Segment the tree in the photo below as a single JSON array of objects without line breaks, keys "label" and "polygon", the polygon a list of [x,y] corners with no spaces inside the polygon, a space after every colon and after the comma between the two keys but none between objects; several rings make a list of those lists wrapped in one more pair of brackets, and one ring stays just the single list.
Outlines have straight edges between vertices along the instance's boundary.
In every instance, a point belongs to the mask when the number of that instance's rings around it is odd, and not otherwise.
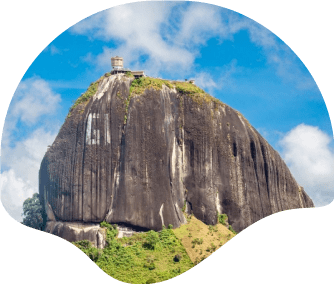
[{"label": "tree", "polygon": [[23,224],[32,228],[40,230],[43,230],[45,225],[46,215],[45,217],[45,212],[39,198],[39,193],[34,193],[36,194],[33,194],[32,198],[28,198],[24,201],[23,206],[23,212],[22,216],[24,217],[23,220],[22,224]]},{"label": "tree", "polygon": [[152,249],[154,249],[155,245],[159,242],[159,234],[156,232],[152,230],[151,229],[148,233],[147,231],[146,242],[147,246],[151,248]]}]

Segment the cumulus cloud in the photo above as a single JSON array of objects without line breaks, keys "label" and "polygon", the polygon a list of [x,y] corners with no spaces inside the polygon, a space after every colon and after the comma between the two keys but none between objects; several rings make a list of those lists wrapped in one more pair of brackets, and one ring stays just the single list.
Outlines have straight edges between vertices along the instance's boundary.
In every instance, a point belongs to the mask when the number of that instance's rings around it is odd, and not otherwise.
[{"label": "cumulus cloud", "polygon": [[43,115],[48,114],[54,114],[59,105],[61,98],[59,94],[54,93],[47,82],[40,78],[34,77],[25,80],[20,83],[15,93],[10,107],[9,112],[11,119],[18,118],[22,121],[27,124],[32,124],[36,123],[37,119]]},{"label": "cumulus cloud", "polygon": [[40,78],[31,78],[21,82],[16,91],[8,111],[4,127],[1,151],[1,199],[4,206],[11,216],[20,222],[22,219],[21,215],[23,201],[34,193],[38,191],[38,173],[41,161],[47,149],[47,146],[52,143],[56,135],[56,125],[47,125],[49,129],[45,129],[46,125],[40,126],[40,119],[49,117],[57,111],[61,99],[59,94],[54,93],[46,81]]},{"label": "cumulus cloud", "polygon": [[[214,38],[221,42],[227,39],[233,39],[234,35],[242,30],[247,30],[251,41],[262,48],[269,64],[275,68],[277,75],[290,82],[294,82],[298,88],[307,89],[316,87],[314,81],[304,74],[302,63],[297,60],[293,52],[282,43],[267,29],[250,19],[239,15],[234,12],[212,5],[196,3],[167,2],[141,2],[118,6],[94,15],[73,26],[70,31],[75,34],[85,35],[92,39],[98,38],[112,44],[112,47],[105,46],[102,53],[96,56],[90,54],[86,55],[90,62],[95,63],[99,69],[105,70],[110,67],[110,57],[114,55],[124,56],[126,66],[133,69],[144,69],[152,76],[159,76],[161,72],[171,72],[179,76],[188,76],[195,66],[194,62],[200,55],[200,48],[205,45],[209,39]],[[139,58],[146,58],[142,62],[138,65]]]},{"label": "cumulus cloud", "polygon": [[9,169],[1,173],[1,199],[5,208],[16,220],[21,221],[22,206],[23,202],[26,198],[31,197],[33,193],[38,192],[38,173],[41,161],[47,149],[48,145],[52,144],[55,138],[55,133],[47,132],[42,129],[37,129],[26,139],[15,144],[15,147],[11,148],[4,148],[2,152],[2,165]]},{"label": "cumulus cloud", "polygon": [[194,79],[196,81],[196,85],[204,89],[212,89],[217,88],[217,84],[215,82],[212,78],[210,74],[205,72],[199,72]]},{"label": "cumulus cloud", "polygon": [[334,199],[334,150],[330,145],[333,139],[317,127],[301,124],[300,124],[289,132],[281,139],[279,143],[282,148],[282,156],[299,184],[304,187],[306,191],[313,200],[316,206],[320,206],[328,204]]},{"label": "cumulus cloud", "polygon": [[228,36],[229,32],[227,23],[225,23],[222,17],[221,10],[214,6],[200,3],[195,4],[191,5],[183,11],[182,15],[180,15],[182,20],[179,25],[179,29],[174,39],[174,43],[183,46],[190,48],[197,45],[202,45],[206,44],[207,40],[213,37],[221,37],[225,38]]},{"label": "cumulus cloud", "polygon": [[[187,50],[179,47],[178,45],[168,43],[160,33],[160,29],[163,23],[166,23],[172,9],[175,4],[174,2],[140,2],[129,5],[118,6],[95,15],[79,23],[71,28],[71,33],[84,34],[92,38],[99,38],[108,41],[115,40],[118,44],[116,48],[105,48],[103,53],[98,58],[98,63],[102,63],[101,67],[110,66],[110,54],[126,57],[126,65],[133,67],[139,56],[148,56],[148,61],[145,67],[156,66],[163,66],[168,69],[173,68],[180,68],[184,66],[188,66],[194,59],[193,54]],[[106,56],[108,60],[103,60]]]}]

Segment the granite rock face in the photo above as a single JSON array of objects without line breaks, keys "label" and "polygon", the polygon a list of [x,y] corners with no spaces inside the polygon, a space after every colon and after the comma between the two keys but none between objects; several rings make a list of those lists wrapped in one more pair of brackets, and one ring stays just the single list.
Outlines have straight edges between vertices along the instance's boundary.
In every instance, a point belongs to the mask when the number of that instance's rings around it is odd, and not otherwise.
[{"label": "granite rock face", "polygon": [[129,89],[132,80],[124,75],[112,75],[101,80],[96,93],[87,104],[79,104],[67,118],[54,142],[45,155],[40,168],[40,184],[39,189],[44,205],[49,208],[53,221],[88,223],[98,223],[104,220],[110,223],[120,223],[138,230],[159,229],[172,223],[175,228],[186,222],[182,210],[192,214],[206,224],[217,224],[217,214],[224,213],[228,215],[230,224],[238,232],[264,217],[279,211],[295,208],[314,207],[313,202],[295,180],[279,155],[241,114],[226,105],[213,102],[200,104],[190,97],[164,85],[161,90],[146,89],[143,94],[129,96]]},{"label": "granite rock face", "polygon": [[90,224],[75,222],[66,222],[48,221],[46,224],[45,231],[63,238],[71,242],[74,242],[82,240],[87,240],[91,242],[94,247],[100,248],[104,248],[106,244],[106,229],[99,226],[99,224]]}]

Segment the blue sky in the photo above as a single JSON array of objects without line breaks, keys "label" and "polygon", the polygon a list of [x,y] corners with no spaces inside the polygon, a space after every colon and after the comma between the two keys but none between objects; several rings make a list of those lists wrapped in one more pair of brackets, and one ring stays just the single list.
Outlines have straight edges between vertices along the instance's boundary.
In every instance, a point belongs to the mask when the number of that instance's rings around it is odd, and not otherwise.
[{"label": "blue sky", "polygon": [[2,143],[2,175],[4,179],[1,197],[5,207],[15,219],[19,219],[22,201],[38,190],[38,168],[47,146],[52,143],[72,104],[87,88],[89,84],[111,69],[109,57],[117,55],[124,57],[124,65],[131,69],[144,70],[148,76],[170,79],[195,79],[197,85],[233,108],[239,110],[283,157],[299,184],[303,186],[317,206],[327,205],[334,197],[333,191],[334,181],[332,173],[334,165],[333,136],[329,116],[323,99],[315,82],[305,66],[287,45],[268,30],[250,19],[227,9],[207,4],[176,2],[144,2],[118,6],[96,14],[78,23],[60,35],[43,50],[26,72],[14,96],[7,115]]}]

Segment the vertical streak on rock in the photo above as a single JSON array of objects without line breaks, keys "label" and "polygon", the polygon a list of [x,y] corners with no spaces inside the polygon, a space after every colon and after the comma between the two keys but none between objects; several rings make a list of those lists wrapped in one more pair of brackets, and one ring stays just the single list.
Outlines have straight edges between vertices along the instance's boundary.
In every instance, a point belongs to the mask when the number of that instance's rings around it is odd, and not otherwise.
[{"label": "vertical streak on rock", "polygon": [[65,205],[65,217],[67,220],[71,220],[72,202],[71,198],[72,194],[71,181],[71,177],[70,172],[71,174],[72,158],[72,151],[73,143],[66,151],[65,156],[64,175],[63,177],[64,181],[64,185]]},{"label": "vertical streak on rock", "polygon": [[63,163],[60,163],[58,179],[59,179],[58,183],[59,187],[60,197],[61,202],[60,203],[60,217],[62,220],[66,220],[64,214],[64,205],[65,207],[64,198],[64,192],[63,179],[64,167]]},{"label": "vertical streak on rock", "polygon": [[243,182],[243,178],[241,169],[240,164],[240,157],[238,156],[235,157],[236,172],[237,186],[236,191],[237,189],[238,203],[239,204],[241,211],[241,222],[244,227],[247,220],[247,205],[245,201],[244,190]]},{"label": "vertical streak on rock", "polygon": [[113,124],[112,107],[112,89],[108,91],[108,102],[107,106],[108,114],[110,114],[110,117],[108,117],[110,128],[110,141],[111,141],[108,148],[109,154],[110,155],[106,157],[107,164],[106,165],[106,174],[107,178],[106,187],[107,185],[106,191],[106,195],[104,213],[104,217],[105,219],[108,212],[108,209],[111,208],[113,193],[112,189],[113,187],[113,176],[115,169],[113,161],[115,148],[114,141],[115,141],[113,129],[117,129],[117,125],[115,121]]},{"label": "vertical streak on rock", "polygon": [[77,127],[79,126],[73,126],[73,129],[75,129],[73,137],[74,142],[72,146],[71,160],[70,179],[70,184],[71,204],[71,213],[70,220],[74,220],[76,216],[77,206],[77,192],[76,173],[77,153],[77,146],[78,142]]},{"label": "vertical streak on rock", "polygon": [[255,143],[252,139],[250,145],[251,156],[253,161],[253,162],[255,174],[257,187],[258,191],[259,199],[261,207],[261,213],[259,216],[258,220],[264,217],[265,216],[264,213],[262,201],[261,196],[260,183],[258,171],[257,152],[256,148]]},{"label": "vertical streak on rock", "polygon": [[92,119],[89,119],[92,117],[92,113],[89,113],[88,120],[86,124],[86,142],[84,148],[85,146],[85,153],[83,165],[83,207],[82,205],[83,211],[83,221],[88,223],[91,219],[91,192],[92,170],[92,160],[91,162],[92,156],[92,127]]},{"label": "vertical streak on rock", "polygon": [[62,190],[62,172],[63,170],[61,162],[59,162],[59,164],[57,176],[58,179],[57,184],[57,188],[59,200],[59,205],[58,203],[59,209],[59,218],[63,220],[63,210],[64,206]]},{"label": "vertical streak on rock", "polygon": [[78,180],[78,160],[79,156],[78,152],[79,142],[79,130],[80,124],[78,124],[76,128],[75,138],[76,138],[73,155],[72,176],[72,180],[71,178],[72,186],[72,196],[73,194],[72,203],[72,220],[78,220],[78,213],[79,209],[78,202],[79,189]]},{"label": "vertical streak on rock", "polygon": [[279,165],[276,164],[275,172],[276,182],[277,199],[277,203],[278,211],[282,211],[283,209],[282,205],[282,201],[280,193],[280,180],[278,172]]},{"label": "vertical streak on rock", "polygon": [[269,168],[270,158],[267,153],[267,151],[263,143],[261,141],[260,143],[260,147],[263,160],[264,167],[265,183],[266,190],[268,201],[268,207],[269,211],[267,212],[266,212],[265,216],[272,213],[272,202],[271,198],[272,198],[270,191],[271,186],[271,182]]},{"label": "vertical streak on rock", "polygon": [[104,148],[104,142],[103,135],[104,137],[103,128],[103,114],[101,105],[104,103],[101,100],[99,103],[98,113],[99,113],[97,120],[97,124],[99,129],[99,143],[96,148],[96,155],[97,160],[96,171],[96,187],[95,208],[95,221],[98,222],[100,221],[99,212],[100,197],[101,187],[101,177],[102,155]]},{"label": "vertical streak on rock", "polygon": [[77,173],[78,193],[78,211],[77,220],[82,221],[83,221],[83,212],[82,208],[83,202],[83,176],[84,158],[85,152],[84,147],[85,143],[86,131],[85,122],[84,118],[85,114],[81,117],[81,121],[79,125],[79,135],[80,137],[78,141],[79,141],[78,150],[78,162],[76,166],[77,168]]},{"label": "vertical streak on rock", "polygon": [[68,153],[68,161],[69,159],[68,169],[67,188],[69,205],[68,206],[68,218],[69,220],[73,220],[73,198],[74,194],[73,181],[73,172],[74,162],[74,158],[75,150],[74,152],[75,144],[75,131],[73,136],[73,138],[74,144],[73,142],[70,149],[70,153]]},{"label": "vertical streak on rock", "polygon": [[91,150],[91,190],[90,188],[91,194],[91,220],[96,223],[96,203],[97,182],[97,177],[98,155],[98,150],[99,146],[98,141],[99,141],[98,134],[99,136],[98,120],[99,112],[98,114],[98,109],[95,104],[95,106],[93,109],[92,132],[92,145],[90,146]]}]

